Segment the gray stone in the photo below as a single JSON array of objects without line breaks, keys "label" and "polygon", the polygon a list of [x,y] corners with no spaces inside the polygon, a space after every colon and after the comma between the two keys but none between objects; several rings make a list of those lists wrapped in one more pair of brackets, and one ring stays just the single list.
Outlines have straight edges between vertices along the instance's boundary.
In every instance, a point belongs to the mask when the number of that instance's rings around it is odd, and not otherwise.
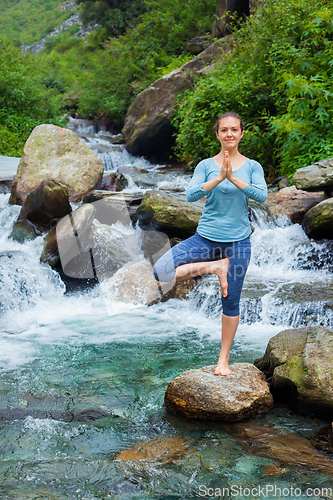
[{"label": "gray stone", "polygon": [[296,185],[297,189],[300,189],[308,191],[326,191],[331,192],[333,189],[333,157],[328,159],[320,160],[312,165],[298,169],[295,173],[293,177],[294,184]]},{"label": "gray stone", "polygon": [[165,396],[164,405],[169,411],[186,416],[190,418],[216,420],[233,422],[240,421],[269,410],[273,407],[273,399],[263,373],[250,363],[236,363],[230,365],[231,375],[226,376],[214,375],[215,365],[208,366],[183,372],[169,383]]},{"label": "gray stone", "polygon": [[53,179],[46,179],[34,190],[28,195],[23,204],[18,220],[27,220],[38,226],[40,228],[47,229],[53,221],[53,226],[60,219],[72,212],[72,209],[68,197],[68,192],[66,186],[60,182]]},{"label": "gray stone", "polygon": [[271,379],[271,389],[274,396],[280,400],[291,404],[298,409],[312,414],[333,418],[333,370],[332,366],[333,348],[333,330],[326,327],[314,326],[284,330],[270,339],[264,356],[255,361],[255,365],[265,372]]},{"label": "gray stone", "polygon": [[126,265],[120,269],[112,278],[103,281],[102,287],[105,297],[108,297],[112,302],[113,300],[136,304],[148,305],[152,305],[160,301],[165,301],[171,298],[176,298],[183,299],[194,287],[196,283],[195,280],[188,280],[177,283],[162,283],[155,280],[152,271],[152,265],[146,260],[141,261]]},{"label": "gray stone", "polygon": [[63,183],[68,189],[70,201],[79,201],[100,183],[104,170],[103,161],[94,154],[89,147],[85,144],[70,130],[52,125],[39,125],[33,130],[25,145],[12,188],[10,200],[11,204],[23,204],[29,193],[35,189],[43,181],[48,178],[52,178]]},{"label": "gray stone", "polygon": [[324,200],[324,193],[311,193],[301,190],[297,190],[295,186],[292,186],[283,188],[276,192],[269,192],[266,200],[263,205],[267,207],[270,213],[273,217],[277,217],[285,215],[294,223],[301,223],[306,212],[313,207]]},{"label": "gray stone", "polygon": [[204,202],[200,201],[192,203],[186,201],[186,197],[176,196],[159,191],[152,190],[145,193],[143,200],[137,211],[138,216],[145,221],[151,220],[153,224],[157,225],[160,229],[177,234],[183,238],[191,236],[195,233],[204,206]]}]

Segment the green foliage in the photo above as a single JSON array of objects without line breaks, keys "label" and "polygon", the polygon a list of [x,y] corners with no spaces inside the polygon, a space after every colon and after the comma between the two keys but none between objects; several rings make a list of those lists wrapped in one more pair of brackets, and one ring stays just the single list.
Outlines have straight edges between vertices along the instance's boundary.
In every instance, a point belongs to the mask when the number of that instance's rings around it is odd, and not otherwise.
[{"label": "green foliage", "polygon": [[144,0],[76,0],[76,3],[81,5],[80,17],[84,25],[86,26],[91,23],[97,23],[101,25],[105,28],[107,34],[111,36],[118,36],[124,33],[127,27],[133,24],[137,19],[146,9]]},{"label": "green foliage", "polygon": [[[141,16],[136,26],[127,30],[125,35],[105,40],[106,31],[94,31],[84,40],[70,37],[64,33],[49,40],[42,55],[42,63],[47,69],[47,83],[67,95],[67,99],[64,95],[64,103],[68,109],[73,109],[88,116],[104,120],[109,124],[120,128],[132,99],[157,78],[186,62],[192,58],[186,49],[187,41],[196,35],[205,34],[210,30],[216,8],[216,0],[189,0],[185,4],[179,0],[163,0],[157,1],[146,0],[145,4],[148,11]],[[81,12],[85,8],[82,3]]]},{"label": "green foliage", "polygon": [[259,160],[264,166],[268,174],[279,169],[281,173],[291,176],[296,169],[324,157],[333,156],[333,130],[331,124],[333,117],[332,99],[333,95],[333,7],[329,0],[296,0],[292,3],[287,0],[269,0],[238,30],[236,48],[224,56],[214,71],[198,81],[193,92],[189,92],[180,103],[176,122],[179,126],[177,145],[180,156],[185,159],[200,158],[218,153],[218,144],[212,132],[212,126],[217,116],[223,112],[231,110],[240,114],[246,122],[247,130],[242,141],[242,153]]},{"label": "green foliage", "polygon": [[1,13],[0,24],[0,36],[4,36],[9,38],[17,45],[25,44],[30,45],[57,28],[63,22],[74,14],[78,10],[77,6],[74,11],[70,9],[63,11],[59,8],[68,2],[64,0],[0,0],[0,9]]},{"label": "green foliage", "polygon": [[42,82],[43,74],[36,70],[36,56],[32,56],[22,53],[6,39],[0,38],[0,154],[7,155],[19,156],[26,140],[34,127],[42,123],[61,123],[59,116],[59,97],[51,90],[46,88]]}]

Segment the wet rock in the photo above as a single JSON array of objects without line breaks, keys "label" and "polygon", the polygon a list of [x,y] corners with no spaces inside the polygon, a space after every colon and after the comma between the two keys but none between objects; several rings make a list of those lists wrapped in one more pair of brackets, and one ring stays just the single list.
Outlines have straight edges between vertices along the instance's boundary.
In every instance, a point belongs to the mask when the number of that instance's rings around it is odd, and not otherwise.
[{"label": "wet rock", "polygon": [[202,213],[204,203],[200,201],[193,203],[187,202],[185,197],[175,196],[158,191],[147,191],[144,196],[142,202],[137,211],[140,220],[144,223],[150,222],[166,232],[185,238],[193,235],[196,231],[197,225]]},{"label": "wet rock", "polygon": [[298,190],[299,189],[309,191],[325,191],[330,196],[333,189],[333,158],[329,158],[317,162],[312,165],[298,169],[295,173],[293,177],[293,181]]},{"label": "wet rock", "polygon": [[265,425],[261,425],[255,422],[249,422],[245,423],[235,424],[222,427],[233,436],[240,445],[244,446],[247,452],[273,459],[278,460],[283,464],[295,467],[300,470],[323,472],[331,475],[333,471],[333,460],[317,450],[308,439],[296,434],[281,432],[277,429]]},{"label": "wet rock", "polygon": [[13,182],[14,178],[13,179],[7,180],[0,180],[0,193],[2,194],[6,194],[11,192]]},{"label": "wet rock", "polygon": [[230,48],[226,41],[219,41],[212,44],[194,59],[157,80],[142,92],[137,95],[128,110],[122,132],[126,142],[126,147],[132,154],[148,156],[163,159],[169,157],[174,141],[174,128],[171,123],[176,111],[176,97],[188,90],[193,88],[193,79],[204,67],[209,65],[219,56]]},{"label": "wet rock", "polygon": [[68,192],[66,186],[60,182],[53,179],[46,179],[40,183],[40,185],[28,195],[23,204],[18,220],[28,220],[42,230],[47,229],[56,224],[58,220],[64,217],[73,211],[72,210],[68,197]]},{"label": "wet rock", "polygon": [[85,144],[70,130],[52,125],[40,125],[35,128],[26,142],[11,191],[10,204],[23,204],[29,193],[35,189],[44,180],[50,177],[67,185],[70,201],[79,201],[101,181],[104,169],[104,165],[101,159],[94,155],[90,148]]},{"label": "wet rock", "polygon": [[322,428],[310,439],[312,443],[315,447],[316,448],[327,453],[333,454],[333,423]]},{"label": "wet rock", "polygon": [[146,442],[142,442],[133,446],[133,447],[125,450],[117,454],[115,458],[122,461],[129,461],[136,462],[140,461],[140,465],[143,466],[147,465],[152,462],[156,463],[157,462],[165,464],[174,462],[175,459],[189,451],[189,445],[184,440],[177,436],[173,436],[171,437],[165,437],[159,438]]},{"label": "wet rock", "polygon": [[102,180],[100,188],[101,190],[114,191],[118,192],[128,187],[128,182],[125,176],[121,173],[117,172],[113,172],[113,173],[105,175]]},{"label": "wet rock", "polygon": [[306,212],[317,204],[324,200],[324,193],[310,193],[303,191],[297,190],[295,186],[289,186],[281,189],[275,193],[269,192],[266,200],[263,205],[269,209],[270,214],[274,217],[285,215],[290,218],[293,223],[301,223]]},{"label": "wet rock", "polygon": [[333,414],[333,370],[332,366],[333,346],[333,330],[326,327],[312,326],[285,330],[270,339],[263,357],[256,360],[254,364],[268,376],[271,383],[271,390],[275,398],[288,403],[300,410],[312,414],[332,418]]},{"label": "wet rock", "polygon": [[87,409],[77,409],[73,411],[70,421],[77,422],[87,422],[94,421],[107,416],[109,415],[109,413],[103,410],[94,408],[91,408]]},{"label": "wet rock", "polygon": [[139,258],[140,253],[135,233],[133,230],[130,234],[126,229],[122,230],[121,227],[116,227],[101,223],[95,219],[92,224],[90,236],[92,253],[93,257],[94,265],[98,279],[102,281],[112,276],[123,266]]},{"label": "wet rock", "polygon": [[306,213],[302,223],[302,227],[309,238],[318,239],[333,239],[333,198],[329,198],[323,201],[322,201],[312,208]]},{"label": "wet rock", "polygon": [[[124,200],[126,204],[127,211],[133,223],[134,223],[138,220],[137,213],[137,207],[141,204],[142,200],[142,194],[135,194],[121,193],[109,191],[101,190],[94,190],[87,194],[84,199],[84,203],[93,203],[100,200],[107,200],[108,198],[113,199],[112,197],[122,197],[118,199]],[[115,202],[111,202],[112,204]]]},{"label": "wet rock", "polygon": [[160,301],[165,301],[171,298],[178,298],[183,299],[194,287],[196,283],[193,279],[177,283],[164,283],[158,282],[154,279],[152,271],[152,266],[148,261],[144,260],[122,267],[112,278],[105,280],[102,284],[103,290],[106,296],[112,300],[116,300],[129,303],[147,305],[152,305]]},{"label": "wet rock", "polygon": [[20,243],[22,243],[27,240],[32,240],[43,233],[31,222],[27,220],[19,220],[14,223],[13,228],[11,232],[9,237]]},{"label": "wet rock", "polygon": [[230,366],[231,376],[214,376],[215,365],[207,366],[200,369],[190,370],[179,375],[169,384],[165,396],[164,405],[168,411],[191,418],[237,422],[249,418],[259,413],[265,412],[273,407],[273,399],[264,375],[250,363],[236,363]]},{"label": "wet rock", "polygon": [[320,301],[331,302],[333,303],[333,281],[326,283],[320,282],[316,283],[312,282],[311,284],[307,283],[291,283],[285,284],[280,286],[278,291],[274,296],[278,298],[285,302],[288,301],[299,304],[299,303]]},{"label": "wet rock", "polygon": [[[47,234],[44,240],[43,250],[41,256],[41,261],[47,263],[53,268],[59,260],[59,251],[61,254],[62,266],[65,273],[73,277],[84,277],[86,276],[77,276],[81,265],[80,273],[90,275],[86,277],[94,277],[94,274],[91,268],[91,261],[89,253],[89,237],[91,226],[96,210],[92,204],[83,204],[76,210],[59,221],[56,227],[52,228]],[[88,262],[84,262],[83,254]]]}]

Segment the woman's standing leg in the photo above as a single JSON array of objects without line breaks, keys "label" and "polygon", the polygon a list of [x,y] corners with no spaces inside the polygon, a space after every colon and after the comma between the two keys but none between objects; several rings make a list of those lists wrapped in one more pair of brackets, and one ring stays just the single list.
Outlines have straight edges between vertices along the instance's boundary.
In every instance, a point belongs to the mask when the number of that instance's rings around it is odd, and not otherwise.
[{"label": "woman's standing leg", "polygon": [[231,372],[228,363],[230,350],[239,322],[239,302],[242,288],[246,272],[250,261],[251,253],[251,248],[250,237],[234,243],[226,248],[226,255],[229,259],[228,283],[229,285],[227,297],[222,297],[222,304],[223,310],[222,319],[221,350],[215,371],[215,375],[230,375]]}]

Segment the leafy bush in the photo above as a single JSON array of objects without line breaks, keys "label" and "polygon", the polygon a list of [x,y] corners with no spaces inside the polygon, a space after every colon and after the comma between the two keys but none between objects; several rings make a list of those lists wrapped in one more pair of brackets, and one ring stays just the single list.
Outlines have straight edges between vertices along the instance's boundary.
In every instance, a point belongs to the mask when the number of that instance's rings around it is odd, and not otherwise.
[{"label": "leafy bush", "polygon": [[[74,46],[70,47],[68,36],[64,34],[51,40],[44,50],[43,64],[47,69],[49,82],[54,82],[54,86],[67,93],[68,97],[64,102],[67,106],[90,117],[104,120],[110,125],[120,128],[123,122],[128,108],[135,95],[159,77],[190,59],[186,46],[188,40],[196,35],[206,34],[210,31],[216,9],[216,0],[188,0],[185,4],[180,0],[145,0],[147,11],[140,18],[137,25],[127,30],[125,35],[104,40],[106,34],[101,31],[93,32],[84,40],[73,42]],[[90,2],[83,2],[80,9],[85,9]],[[103,3],[91,1],[95,5]]]},{"label": "leafy bush", "polygon": [[86,26],[91,23],[97,23],[101,25],[105,28],[107,34],[111,36],[117,36],[124,33],[127,27],[135,22],[135,21],[146,9],[144,0],[76,0],[76,3],[81,5],[80,16],[83,23]]},{"label": "leafy bush", "polygon": [[213,124],[219,114],[231,110],[240,114],[246,122],[247,131],[242,141],[242,152],[257,159],[264,165],[267,173],[279,172],[291,176],[297,168],[307,165],[324,157],[333,156],[333,130],[331,124],[333,117],[332,95],[333,89],[333,7],[329,0],[296,0],[292,3],[287,0],[268,0],[241,27],[236,35],[237,41],[236,48],[224,56],[215,69],[196,83],[194,91],[186,94],[180,103],[176,123],[179,127],[177,142],[178,153],[184,159],[198,159],[216,154],[219,148],[212,130]]},{"label": "leafy bush", "polygon": [[20,156],[24,143],[34,127],[42,123],[61,123],[59,105],[59,97],[54,94],[53,90],[48,90],[41,82],[43,74],[36,70],[36,56],[23,54],[6,39],[0,38],[0,154]]}]

